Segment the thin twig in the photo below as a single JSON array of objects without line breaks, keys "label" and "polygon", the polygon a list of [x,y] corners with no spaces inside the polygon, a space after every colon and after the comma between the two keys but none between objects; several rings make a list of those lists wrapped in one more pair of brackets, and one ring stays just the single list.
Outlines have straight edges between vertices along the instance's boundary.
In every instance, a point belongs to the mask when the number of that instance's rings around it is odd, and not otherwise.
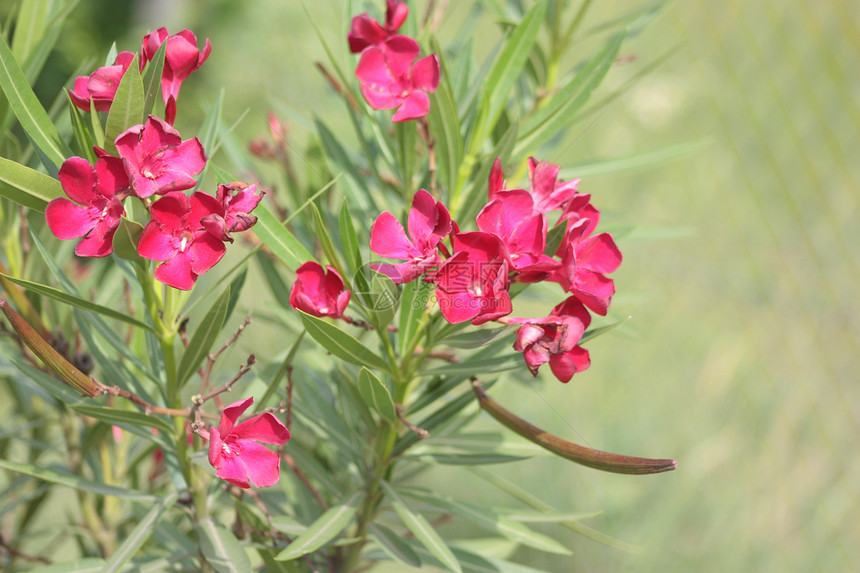
[{"label": "thin twig", "polygon": [[424,439],[428,438],[430,435],[428,431],[414,424],[406,419],[404,415],[405,409],[401,404],[395,404],[397,415],[400,420],[405,426],[419,437],[419,438]]},{"label": "thin twig", "polygon": [[180,409],[168,408],[155,405],[147,402],[130,392],[115,386],[107,386],[98,381],[93,378],[93,380],[102,394],[106,395],[122,397],[130,401],[143,408],[146,415],[159,414],[171,416],[188,416],[191,412],[190,408]]},{"label": "thin twig", "polygon": [[319,505],[324,511],[328,509],[328,506],[324,499],[316,488],[311,483],[305,474],[299,469],[294,460],[289,454],[283,452],[282,458],[287,465],[296,475],[305,486],[311,493]]},{"label": "thin twig", "polygon": [[0,534],[0,554],[6,553],[14,559],[20,559],[31,562],[37,562],[45,564],[52,564],[51,560],[45,557],[39,556],[33,556],[22,553],[10,546]]},{"label": "thin twig", "polygon": [[215,388],[203,396],[198,396],[194,399],[195,403],[201,405],[207,401],[225,392],[231,391],[234,384],[246,374],[250,371],[256,360],[255,355],[254,354],[250,354],[245,365],[241,366],[236,376],[226,383],[221,386]]}]

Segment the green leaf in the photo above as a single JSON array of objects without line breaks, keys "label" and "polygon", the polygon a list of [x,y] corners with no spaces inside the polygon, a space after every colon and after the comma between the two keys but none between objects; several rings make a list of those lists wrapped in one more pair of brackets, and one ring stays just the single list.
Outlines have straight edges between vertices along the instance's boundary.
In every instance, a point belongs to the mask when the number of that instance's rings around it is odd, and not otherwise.
[{"label": "green leaf", "polygon": [[266,205],[260,203],[254,213],[259,218],[253,229],[263,243],[282,261],[293,271],[307,261],[315,260],[313,256],[307,249],[277,218]]},{"label": "green leaf", "polygon": [[487,344],[513,332],[517,327],[513,325],[507,325],[499,328],[487,328],[453,335],[442,339],[441,342],[447,345],[455,348],[468,349],[484,347]]},{"label": "green leaf", "polygon": [[124,423],[154,428],[164,433],[168,437],[173,431],[172,426],[162,419],[152,415],[149,415],[139,412],[108,407],[79,405],[75,405],[71,407],[81,415],[91,417],[111,424]]},{"label": "green leaf", "polygon": [[363,491],[358,491],[353,494],[343,503],[329,508],[300,535],[296,538],[283,550],[275,558],[280,561],[292,560],[315,551],[336,537],[352,520],[357,510],[359,502],[363,495]]},{"label": "green leaf", "polygon": [[148,330],[153,331],[150,326],[124,313],[97,304],[82,298],[66,293],[66,292],[56,288],[9,276],[0,273],[1,276],[15,283],[32,292],[44,295],[69,305],[80,308]]},{"label": "green leaf", "polygon": [[603,335],[627,322],[631,317],[629,316],[624,319],[602,327],[594,328],[584,332],[578,344],[581,344],[599,336]]},{"label": "green leaf", "polygon": [[394,560],[403,563],[412,567],[421,567],[421,561],[418,555],[404,539],[390,529],[378,523],[369,523],[368,528],[371,536],[380,546],[386,554]]},{"label": "green leaf", "polygon": [[480,465],[506,463],[530,459],[526,456],[518,456],[494,453],[465,454],[443,453],[426,453],[424,454],[411,454],[403,456],[401,459],[405,461],[414,461],[447,465]]},{"label": "green leaf", "polygon": [[626,33],[619,33],[611,38],[603,48],[589,60],[570,81],[530,118],[521,131],[521,135],[513,154],[516,159],[535,150],[558,133],[560,129],[568,126],[575,115],[589,99],[592,93],[603,80],[614,62],[621,45],[626,37]]},{"label": "green leaf", "polygon": [[105,131],[104,147],[109,153],[116,154],[115,139],[128,128],[142,123],[144,119],[144,91],[143,82],[139,72],[138,57],[135,56],[129,67],[123,75],[108,113]]},{"label": "green leaf", "polygon": [[473,153],[483,145],[487,136],[493,129],[508,101],[510,92],[522,72],[539,32],[547,2],[537,2],[522,19],[506,42],[502,51],[498,54],[488,75],[479,109],[479,118],[470,141],[469,150]]},{"label": "green leaf", "polygon": [[448,569],[456,573],[462,573],[462,569],[457,559],[433,527],[422,515],[414,513],[392,487],[386,481],[379,481],[391,504],[403,523],[427,549],[436,558]]},{"label": "green leaf", "polygon": [[144,92],[144,99],[143,116],[151,114],[157,97],[161,94],[161,81],[167,42],[163,42],[152,59],[148,63],[143,75],[142,81]]},{"label": "green leaf", "polygon": [[199,139],[204,149],[209,151],[211,157],[212,149],[215,143],[221,119],[221,117],[224,91],[222,87],[215,102],[207,114],[205,120],[201,126]]},{"label": "green leaf", "polygon": [[104,566],[103,573],[115,573],[121,570],[128,560],[135,554],[151,535],[153,531],[165,514],[173,505],[179,496],[179,492],[173,492],[154,505],[127,536],[108,560]]},{"label": "green leaf", "polygon": [[308,333],[327,350],[336,356],[348,362],[376,370],[389,371],[389,364],[367,348],[355,338],[323,319],[298,311],[301,319]]},{"label": "green leaf", "polygon": [[290,289],[282,277],[269,254],[262,251],[256,251],[255,256],[265,279],[276,302],[286,309],[292,308],[289,305]]},{"label": "green leaf", "polygon": [[66,158],[72,155],[71,151],[63,141],[47,113],[30,87],[23,73],[4,38],[0,37],[0,85],[15,115],[34,145],[41,153],[44,161],[47,161],[46,168],[50,173],[57,173],[60,166]]},{"label": "green leaf", "polygon": [[538,511],[525,512],[519,511],[508,515],[506,517],[515,521],[519,521],[529,523],[556,523],[570,521],[575,521],[593,518],[602,515],[602,511],[571,513],[563,513],[555,512],[549,513]]},{"label": "green leaf", "polygon": [[333,172],[342,172],[346,181],[345,191],[351,204],[362,212],[380,212],[372,198],[370,190],[367,185],[366,178],[361,176],[359,168],[338,141],[337,137],[316,117],[314,121],[327,160]]},{"label": "green leaf", "polygon": [[541,551],[562,555],[572,555],[571,551],[556,540],[545,535],[535,532],[520,522],[508,518],[491,509],[460,501],[412,488],[401,488],[404,494],[429,504],[439,507],[444,511],[453,513],[478,525],[484,527],[505,537]]},{"label": "green leaf", "polygon": [[428,283],[418,280],[403,285],[402,298],[399,308],[399,330],[400,352],[404,355],[411,352],[411,350],[417,342],[413,340],[417,333],[419,328],[430,297],[430,292],[432,288]]},{"label": "green leaf", "polygon": [[113,486],[86,479],[67,472],[38,466],[33,464],[14,462],[10,460],[0,459],[0,467],[15,472],[27,475],[48,482],[92,492],[97,494],[136,500],[151,502],[157,500],[156,496],[142,492]]},{"label": "green leaf", "polygon": [[216,300],[198,326],[191,338],[188,345],[183,354],[178,368],[177,383],[180,388],[187,382],[198,368],[202,360],[206,357],[224,325],[226,319],[231,290],[229,286]]},{"label": "green leaf", "polygon": [[61,402],[68,404],[74,404],[80,402],[82,398],[80,394],[67,385],[61,382],[56,378],[38,369],[32,365],[22,360],[19,348],[15,347],[14,350],[5,347],[5,345],[0,344],[0,348],[4,357],[23,373],[40,387]]},{"label": "green leaf", "polygon": [[390,277],[367,266],[363,269],[368,271],[369,275],[368,279],[370,292],[369,301],[369,312],[371,320],[378,331],[383,332],[393,320],[397,310],[400,293]]},{"label": "green leaf", "polygon": [[13,161],[0,157],[0,195],[5,197],[23,206],[43,213],[49,201],[59,197],[65,197],[60,182],[56,179]]},{"label": "green leaf", "polygon": [[52,1],[48,0],[22,0],[19,4],[19,8],[12,45],[12,51],[17,60],[21,62],[26,61],[36,47],[46,30],[51,10]]},{"label": "green leaf", "polygon": [[95,108],[95,102],[91,99],[90,112],[90,120],[94,144],[100,147],[104,148],[105,136],[101,121],[99,114]]},{"label": "green leaf", "polygon": [[114,235],[113,241],[114,253],[117,257],[137,264],[142,268],[146,268],[147,263],[145,259],[138,254],[137,247],[139,240],[144,228],[141,224],[123,217]]},{"label": "green leaf", "polygon": [[418,375],[425,376],[429,376],[444,375],[448,376],[455,375],[475,375],[489,373],[502,372],[515,369],[523,365],[523,358],[522,353],[510,353],[508,354],[489,358],[474,360],[468,360],[461,363],[447,365],[426,370],[420,371]]},{"label": "green leaf", "polygon": [[37,568],[39,573],[100,573],[105,565],[105,560],[98,558],[85,558],[71,562],[57,563]]},{"label": "green leaf", "polygon": [[605,159],[597,159],[562,169],[559,173],[560,178],[569,179],[573,178],[609,174],[615,175],[619,173],[631,173],[658,166],[699,150],[706,144],[708,140],[700,140],[668,146],[645,152],[620,157]]},{"label": "green leaf", "polygon": [[[436,90],[431,96],[430,112],[428,116],[430,131],[434,141],[439,173],[449,197],[459,194],[459,169],[463,159],[463,144],[458,113],[446,75]],[[442,53],[437,49],[437,55]]]},{"label": "green leaf", "polygon": [[332,241],[326,222],[324,220],[316,203],[312,202],[309,204],[317,239],[327,260],[338,272],[343,277],[350,278],[345,273],[340,259]]},{"label": "green leaf", "polygon": [[77,148],[73,150],[87,159],[93,166],[97,160],[93,147],[93,142],[89,131],[85,126],[80,110],[72,103],[67,91],[66,93],[69,104],[68,109],[74,137],[74,141]]},{"label": "green leaf", "polygon": [[356,271],[362,267],[362,260],[360,248],[352,216],[348,207],[348,203],[344,201],[339,213],[339,228],[344,251],[346,259],[351,275],[355,275]]},{"label": "green leaf", "polygon": [[364,400],[372,409],[376,411],[385,419],[392,424],[396,422],[397,416],[395,405],[389,390],[379,379],[376,375],[366,368],[362,368],[358,377],[358,388],[361,395]]},{"label": "green leaf", "polygon": [[209,564],[219,573],[245,573],[252,570],[250,560],[244,548],[233,533],[209,517],[199,521],[197,528],[198,539],[201,553]]},{"label": "green leaf", "polygon": [[457,197],[451,197],[451,215],[461,219],[474,218],[482,207],[487,201],[487,181],[496,158],[500,158],[503,165],[506,163],[517,141],[518,124],[515,120],[496,144],[490,154],[486,156],[478,169],[471,178],[471,183],[466,189],[465,193]]}]

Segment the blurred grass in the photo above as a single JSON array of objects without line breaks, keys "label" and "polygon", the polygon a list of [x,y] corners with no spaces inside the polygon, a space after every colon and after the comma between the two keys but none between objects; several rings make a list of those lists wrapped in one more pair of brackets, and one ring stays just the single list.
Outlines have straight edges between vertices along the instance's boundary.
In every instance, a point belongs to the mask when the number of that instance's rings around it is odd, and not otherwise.
[{"label": "blurred grass", "polygon": [[[624,327],[591,343],[593,368],[564,386],[551,379],[498,385],[495,398],[546,429],[593,447],[630,454],[678,458],[677,472],[646,477],[608,475],[550,458],[496,467],[499,474],[528,487],[562,511],[605,510],[588,524],[644,550],[634,554],[612,549],[571,533],[564,538],[576,555],[565,559],[524,552],[517,556],[536,566],[557,571],[716,571],[851,570],[860,567],[858,494],[860,431],[860,342],[858,183],[857,157],[860,150],[860,10],[852,2],[700,1],[674,3],[623,52],[636,58],[610,73],[607,86],[614,88],[672,47],[674,56],[595,117],[576,125],[557,152],[542,157],[566,166],[689,142],[705,142],[698,151],[650,170],[586,178],[579,190],[592,193],[607,225],[641,225],[642,230],[618,241],[626,259],[615,279],[619,290],[610,317],[634,316]],[[265,132],[265,114],[276,100],[288,104],[298,142],[316,113],[341,130],[347,146],[351,138],[341,105],[312,65],[325,56],[298,3],[266,1],[238,4],[224,0],[203,5],[187,3],[150,21],[139,14],[120,49],[136,46],[140,36],[153,27],[191,28],[214,43],[212,59],[182,88],[181,107],[226,85],[225,123],[230,124],[247,105],[252,111],[240,129],[245,138]],[[307,5],[333,46],[348,26],[343,2],[321,0]],[[440,471],[432,474],[434,487],[457,494],[465,482],[479,489],[480,501],[512,504],[472,478]],[[592,8],[585,29],[638,4],[631,1]],[[466,13],[461,3],[451,3],[452,20]],[[355,2],[355,14],[377,3]]]}]

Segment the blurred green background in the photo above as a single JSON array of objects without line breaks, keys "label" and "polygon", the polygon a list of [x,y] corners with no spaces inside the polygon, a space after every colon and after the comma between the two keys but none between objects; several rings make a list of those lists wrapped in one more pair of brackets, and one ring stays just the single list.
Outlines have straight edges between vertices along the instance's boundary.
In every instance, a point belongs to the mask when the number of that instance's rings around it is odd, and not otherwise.
[{"label": "blurred green background", "polygon": [[[593,367],[564,386],[550,378],[509,380],[491,393],[531,422],[572,440],[619,453],[679,459],[677,472],[647,477],[607,475],[551,457],[494,467],[500,475],[529,487],[560,510],[605,512],[584,523],[622,542],[613,548],[568,531],[564,540],[575,553],[572,559],[522,552],[517,559],[552,571],[845,571],[860,568],[860,384],[860,279],[860,229],[857,225],[860,145],[860,5],[846,0],[817,3],[775,0],[711,2],[672,2],[640,35],[622,49],[623,56],[601,90],[605,95],[670,50],[673,55],[600,112],[571,127],[567,137],[540,156],[565,167],[681,147],[689,152],[641,169],[628,159],[612,174],[582,171],[581,191],[591,193],[606,226],[616,227],[625,262],[615,276],[618,292],[609,318],[633,317],[623,327],[590,343]],[[83,54],[103,56],[114,39],[121,50],[137,48],[140,36],[155,27],[189,28],[213,43],[211,60],[182,88],[178,126],[188,138],[198,111],[181,107],[213,100],[225,85],[225,124],[231,124],[247,106],[250,110],[238,131],[245,140],[265,133],[265,115],[271,107],[292,120],[296,149],[301,149],[315,114],[350,138],[343,107],[312,64],[326,56],[298,1],[83,2],[58,46],[70,49],[62,58],[70,74]],[[383,1],[346,3],[338,0],[316,0],[307,6],[347,69],[354,63],[344,52],[348,13],[379,12]],[[434,487],[455,493],[477,488],[477,498],[512,504],[475,477],[442,472],[432,475]],[[583,22],[584,31],[640,5],[628,1],[594,4]],[[450,2],[441,37],[451,40],[473,2]],[[481,59],[492,49],[499,31],[490,22],[476,31]],[[588,38],[574,47],[571,66],[591,52]],[[422,13],[426,2],[410,2],[413,12]],[[56,95],[48,77],[39,87]]]}]

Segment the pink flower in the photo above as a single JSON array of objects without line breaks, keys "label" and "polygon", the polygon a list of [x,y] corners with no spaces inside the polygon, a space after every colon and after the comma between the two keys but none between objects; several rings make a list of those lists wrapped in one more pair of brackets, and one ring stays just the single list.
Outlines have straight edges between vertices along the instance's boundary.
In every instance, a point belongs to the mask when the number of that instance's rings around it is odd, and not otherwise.
[{"label": "pink flower", "polygon": [[167,29],[162,27],[144,36],[140,54],[140,70],[153,58],[162,44],[166,41],[165,58],[162,74],[161,84],[167,122],[172,125],[175,119],[176,103],[182,82],[192,73],[198,69],[208,58],[211,52],[211,43],[207,38],[202,51],[197,48],[197,39],[195,34],[189,30],[185,29],[173,36],[169,36]]},{"label": "pink flower", "polygon": [[558,268],[559,263],[543,253],[546,245],[546,216],[535,211],[531,194],[524,190],[504,190],[495,192],[492,199],[477,216],[476,220],[479,230],[497,235],[505,245],[508,255],[508,261],[516,272],[525,273],[537,280],[548,277],[550,272]]},{"label": "pink flower", "polygon": [[382,44],[368,47],[362,53],[355,74],[360,83],[361,92],[369,105],[378,110],[399,108],[392,118],[392,122],[401,122],[424,117],[429,113],[430,105],[428,93],[434,92],[438,85],[440,77],[440,65],[437,57],[433,55],[414,61],[420,55],[420,48],[416,41],[406,36],[399,35],[391,37]]},{"label": "pink flower", "polygon": [[99,157],[94,168],[82,157],[72,157],[64,162],[58,174],[63,190],[73,200],[58,198],[51,201],[45,211],[46,221],[53,234],[60,239],[70,239],[84,237],[77,245],[75,251],[78,256],[102,257],[112,253],[112,239],[125,211],[122,205],[125,190],[129,188],[129,181],[120,158],[105,155]]},{"label": "pink flower", "polygon": [[155,278],[167,285],[182,290],[190,290],[196,282],[197,277],[207,271],[220,261],[226,250],[224,243],[206,230],[201,220],[212,214],[221,212],[222,207],[214,197],[201,192],[194,193],[190,198],[178,191],[169,193],[151,205],[151,220],[143,230],[138,246],[138,252],[142,257],[156,261],[166,261],[155,270]]},{"label": "pink flower", "polygon": [[197,137],[182,142],[179,132],[159,118],[150,115],[145,124],[133,126],[118,136],[115,142],[118,153],[122,158],[135,195],[141,198],[145,198],[157,193],[161,194],[189,189],[198,183],[193,177],[201,172],[207,160],[202,146]]},{"label": "pink flower", "polygon": [[558,180],[559,166],[548,162],[540,161],[530,157],[528,161],[530,186],[533,197],[536,211],[543,213],[563,208],[568,201],[574,197],[580,180],[576,179],[566,182]]},{"label": "pink flower", "polygon": [[593,311],[601,315],[606,315],[611,298],[615,291],[614,282],[605,275],[615,271],[622,261],[622,256],[610,234],[602,233],[592,236],[587,235],[593,227],[589,219],[583,218],[569,227],[557,253],[561,258],[561,267],[553,273],[549,280],[559,283],[565,291],[574,295]]},{"label": "pink flower", "polygon": [[587,350],[577,345],[591,320],[590,315],[581,302],[574,297],[569,297],[565,301],[555,307],[548,317],[532,319],[520,318],[508,319],[510,323],[523,324],[517,332],[514,349],[523,352],[528,368],[533,375],[537,376],[539,367],[548,362],[553,373],[559,380],[565,383],[569,381],[574,373],[587,369],[591,363]]},{"label": "pink flower", "polygon": [[351,291],[345,290],[343,280],[333,267],[327,266],[328,272],[318,263],[309,260],[296,270],[296,280],[292,288],[290,296],[290,303],[293,308],[318,317],[329,316],[333,318],[341,318],[349,302],[351,295]]},{"label": "pink flower", "polygon": [[395,34],[405,20],[408,14],[408,8],[405,3],[395,0],[387,0],[386,20],[384,27],[365,13],[354,17],[348,35],[348,40],[351,53],[359,53],[370,45],[379,45]]},{"label": "pink flower", "polygon": [[109,111],[119,84],[125,72],[129,67],[134,57],[134,53],[125,51],[117,54],[113,65],[99,68],[89,76],[77,76],[72,90],[67,90],[74,105],[85,111],[91,111],[91,100],[94,104],[96,111]]},{"label": "pink flower", "polygon": [[473,325],[479,325],[497,319],[510,313],[512,309],[510,297],[507,291],[509,266],[507,260],[505,248],[500,239],[494,234],[481,232],[455,234],[452,241],[454,253],[434,274],[432,281],[436,286],[436,296],[442,314],[448,322],[454,324],[470,320]]},{"label": "pink flower", "polygon": [[205,217],[202,221],[203,226],[214,236],[225,242],[233,243],[232,232],[244,232],[257,222],[257,217],[249,214],[259,203],[263,196],[255,194],[256,184],[250,185],[240,182],[234,182],[226,185],[219,185],[216,197],[222,208],[222,212]]},{"label": "pink flower", "polygon": [[382,257],[403,259],[408,262],[392,265],[375,265],[374,269],[387,275],[397,284],[408,283],[420,276],[439,262],[438,247],[442,239],[451,233],[453,227],[450,214],[443,204],[434,200],[428,192],[422,189],[414,196],[407,223],[410,240],[407,236],[402,224],[388,211],[379,214],[371,229],[370,247],[373,252]]},{"label": "pink flower", "polygon": [[218,428],[211,426],[209,433],[209,443],[208,458],[210,463],[216,470],[216,476],[242,488],[249,488],[252,484],[257,487],[268,487],[278,483],[280,456],[257,442],[280,445],[290,439],[290,432],[272,413],[266,413],[251,417],[236,426],[237,418],[254,402],[252,397],[232,403],[223,409]]}]

